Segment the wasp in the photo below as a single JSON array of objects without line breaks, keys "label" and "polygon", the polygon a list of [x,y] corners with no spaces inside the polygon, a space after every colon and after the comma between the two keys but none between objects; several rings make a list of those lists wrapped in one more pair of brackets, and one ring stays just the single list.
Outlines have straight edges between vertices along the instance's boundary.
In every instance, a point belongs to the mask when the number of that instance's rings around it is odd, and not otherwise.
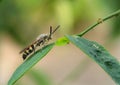
[{"label": "wasp", "polygon": [[50,40],[52,39],[52,34],[54,34],[54,33],[60,26],[61,25],[57,26],[54,30],[52,30],[52,26],[50,26],[50,30],[49,34],[41,34],[37,37],[35,41],[27,47],[20,51],[20,54],[22,54],[23,61],[24,60],[28,57],[27,56],[34,52],[35,53],[36,46],[37,47],[42,45],[46,45],[44,44],[46,43]]}]

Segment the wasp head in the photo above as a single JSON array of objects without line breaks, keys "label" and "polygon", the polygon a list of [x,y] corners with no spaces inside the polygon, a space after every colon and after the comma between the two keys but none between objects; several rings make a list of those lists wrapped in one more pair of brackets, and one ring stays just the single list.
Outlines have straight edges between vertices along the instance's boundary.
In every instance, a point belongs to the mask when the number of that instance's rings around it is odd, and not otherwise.
[{"label": "wasp head", "polygon": [[50,30],[49,34],[41,34],[37,37],[36,42],[37,40],[37,46],[40,46],[40,44],[44,44],[47,40],[48,41],[52,39],[52,34],[54,34],[54,32],[61,26],[57,26],[56,29],[52,30],[52,26],[50,26]]}]

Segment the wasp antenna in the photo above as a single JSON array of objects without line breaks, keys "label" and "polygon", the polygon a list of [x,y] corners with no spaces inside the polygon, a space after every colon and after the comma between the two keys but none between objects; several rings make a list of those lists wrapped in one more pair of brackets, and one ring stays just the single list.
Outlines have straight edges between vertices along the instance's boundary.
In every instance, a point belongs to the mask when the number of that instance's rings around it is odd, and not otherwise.
[{"label": "wasp antenna", "polygon": [[52,26],[50,26],[50,37],[52,33]]},{"label": "wasp antenna", "polygon": [[51,33],[54,34],[54,33],[60,26],[59,24],[53,32]]},{"label": "wasp antenna", "polygon": [[48,39],[48,40],[51,39],[52,31],[52,26],[50,26],[50,33]]}]

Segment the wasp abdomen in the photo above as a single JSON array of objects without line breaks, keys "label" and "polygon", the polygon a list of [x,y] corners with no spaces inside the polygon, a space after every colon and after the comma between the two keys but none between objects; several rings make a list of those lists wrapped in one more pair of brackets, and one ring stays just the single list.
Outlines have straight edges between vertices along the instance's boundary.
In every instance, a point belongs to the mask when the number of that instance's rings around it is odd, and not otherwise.
[{"label": "wasp abdomen", "polygon": [[23,54],[22,57],[24,61],[28,55],[27,54]]},{"label": "wasp abdomen", "polygon": [[24,61],[28,55],[34,51],[35,51],[35,49],[34,44],[32,45],[25,50],[22,56],[23,58]]}]

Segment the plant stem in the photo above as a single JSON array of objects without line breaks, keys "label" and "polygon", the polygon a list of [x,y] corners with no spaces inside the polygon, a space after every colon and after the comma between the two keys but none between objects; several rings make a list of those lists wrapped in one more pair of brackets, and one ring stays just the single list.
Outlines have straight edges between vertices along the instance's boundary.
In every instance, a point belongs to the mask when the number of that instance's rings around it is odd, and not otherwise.
[{"label": "plant stem", "polygon": [[107,20],[111,18],[119,15],[120,13],[120,8],[119,10],[109,15],[102,19],[103,18],[99,18],[97,22],[90,26],[82,32],[79,34],[77,35],[81,37],[82,36],[91,30],[98,25]]}]

